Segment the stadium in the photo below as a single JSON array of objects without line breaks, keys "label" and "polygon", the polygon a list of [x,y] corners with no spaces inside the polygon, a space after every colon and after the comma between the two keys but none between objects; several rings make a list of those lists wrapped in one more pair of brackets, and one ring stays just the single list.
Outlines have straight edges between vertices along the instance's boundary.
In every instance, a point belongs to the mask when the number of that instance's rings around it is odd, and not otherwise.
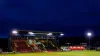
[{"label": "stadium", "polygon": [[0,56],[100,56],[100,0],[0,0],[1,4],[0,2]]},{"label": "stadium", "polygon": [[[44,31],[40,31],[24,30],[14,30],[12,31],[11,31],[9,36],[8,43],[8,47],[6,48],[8,48],[5,52],[1,47],[0,52],[1,54],[0,55],[3,56],[23,56],[21,55],[28,56],[95,56],[93,55],[98,54],[97,56],[100,56],[99,53],[100,53],[100,52],[96,50],[100,50],[100,48],[95,47],[94,49],[91,49],[89,44],[88,46],[87,43],[82,43],[79,45],[80,44],[75,45],[77,44],[71,44],[71,42],[64,43],[67,44],[68,45],[62,45],[64,44],[59,42],[61,42],[61,38],[65,37],[64,36],[64,33],[62,32],[54,32]],[[86,35],[91,36],[92,33],[89,33]],[[64,42],[64,40],[62,41]]]}]

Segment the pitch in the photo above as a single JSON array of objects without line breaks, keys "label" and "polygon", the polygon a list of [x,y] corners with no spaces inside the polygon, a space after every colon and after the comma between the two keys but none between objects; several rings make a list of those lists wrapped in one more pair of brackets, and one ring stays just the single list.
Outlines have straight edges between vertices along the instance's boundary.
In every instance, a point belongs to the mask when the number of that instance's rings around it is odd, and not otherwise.
[{"label": "pitch", "polygon": [[50,52],[38,53],[24,53],[12,54],[0,54],[0,56],[100,56],[100,52],[98,51],[72,51],[68,52]]}]

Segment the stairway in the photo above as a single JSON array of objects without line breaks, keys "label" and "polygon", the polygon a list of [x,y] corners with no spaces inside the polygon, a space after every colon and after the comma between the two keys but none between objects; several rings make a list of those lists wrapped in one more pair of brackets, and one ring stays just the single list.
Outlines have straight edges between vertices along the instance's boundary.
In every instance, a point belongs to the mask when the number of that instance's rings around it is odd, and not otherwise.
[{"label": "stairway", "polygon": [[55,47],[55,45],[51,42],[53,41],[49,41],[52,46]]},{"label": "stairway", "polygon": [[41,52],[41,50],[37,45],[33,44],[33,47],[36,52]]},{"label": "stairway", "polygon": [[18,47],[16,43],[14,41],[14,51],[16,51],[16,47]]},{"label": "stairway", "polygon": [[51,42],[53,41],[49,41],[53,47],[54,47],[58,50],[60,49]]},{"label": "stairway", "polygon": [[53,41],[47,40],[43,40],[45,41],[41,40],[44,42],[41,43],[45,44],[43,46],[45,45],[45,49],[48,51],[57,51],[57,47],[51,42]]},{"label": "stairway", "polygon": [[37,52],[41,52],[41,50],[38,46],[38,45],[35,44],[33,39],[32,43],[33,49]]},{"label": "stairway", "polygon": [[48,50],[46,49],[44,44],[42,43],[43,48],[46,52]]},{"label": "stairway", "polygon": [[33,52],[34,51],[35,51],[29,44],[27,39],[26,42],[27,46],[31,48]]},{"label": "stairway", "polygon": [[18,47],[16,43],[14,42],[15,47]]}]

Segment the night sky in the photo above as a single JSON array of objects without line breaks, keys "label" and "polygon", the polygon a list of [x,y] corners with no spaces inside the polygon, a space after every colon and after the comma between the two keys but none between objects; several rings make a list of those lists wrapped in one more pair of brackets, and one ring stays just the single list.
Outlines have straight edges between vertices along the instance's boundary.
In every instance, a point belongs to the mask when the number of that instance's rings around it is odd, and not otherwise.
[{"label": "night sky", "polygon": [[9,35],[10,31],[13,29],[31,30],[48,31],[58,31],[65,32],[67,36],[84,36],[84,32],[89,29],[91,29],[95,34],[99,36],[100,30],[100,5],[99,1],[87,0],[0,0],[0,34],[1,36],[5,36]]}]

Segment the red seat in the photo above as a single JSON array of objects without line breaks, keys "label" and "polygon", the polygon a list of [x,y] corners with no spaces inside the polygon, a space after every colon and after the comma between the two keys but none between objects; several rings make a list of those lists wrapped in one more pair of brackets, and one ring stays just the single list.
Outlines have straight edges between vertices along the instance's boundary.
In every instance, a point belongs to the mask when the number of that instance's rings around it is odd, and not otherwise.
[{"label": "red seat", "polygon": [[18,52],[32,52],[33,50],[29,47],[28,46],[25,41],[26,40],[20,40],[19,42],[17,41],[16,43],[18,47],[16,47],[16,48]]}]

